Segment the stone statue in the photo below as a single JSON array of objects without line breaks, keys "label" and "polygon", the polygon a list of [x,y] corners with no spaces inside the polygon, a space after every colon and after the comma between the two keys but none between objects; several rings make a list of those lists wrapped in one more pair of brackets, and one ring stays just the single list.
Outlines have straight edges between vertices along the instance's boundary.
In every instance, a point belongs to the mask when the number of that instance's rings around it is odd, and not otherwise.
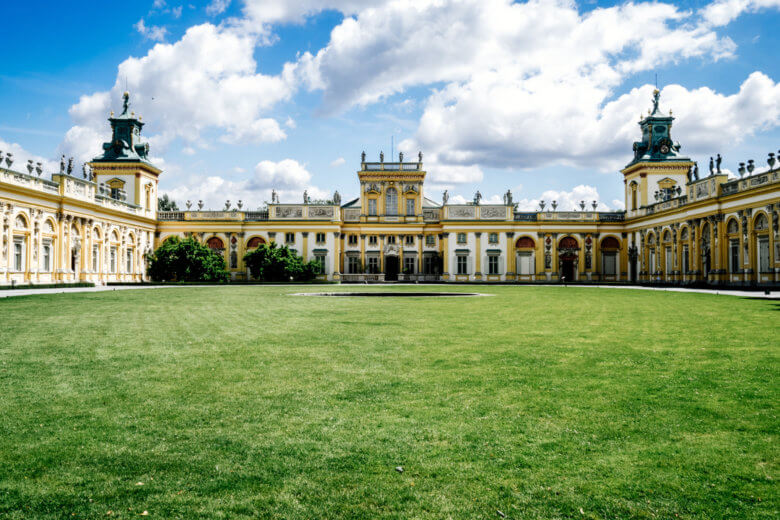
[{"label": "stone statue", "polygon": [[449,196],[448,194],[448,190],[444,190],[442,197],[442,205],[446,205],[448,201]]},{"label": "stone statue", "polygon": [[230,208],[231,204],[230,200],[227,200],[225,204],[225,208],[224,211],[228,211]]},{"label": "stone statue", "polygon": [[204,204],[202,200],[199,200],[198,203],[198,211],[201,211],[204,205]]},{"label": "stone statue", "polygon": [[474,198],[474,203],[475,205],[479,205],[482,198],[482,196],[479,190],[476,191]]},{"label": "stone statue", "polygon": [[60,174],[64,174],[66,170],[66,164],[65,157],[64,153],[61,157],[60,166]]},{"label": "stone statue", "polygon": [[384,155],[383,151],[380,151],[380,163],[383,163],[384,161]]},{"label": "stone statue", "polygon": [[187,210],[190,210],[192,205],[192,202],[189,200],[187,200],[186,203]]},{"label": "stone statue", "polygon": [[274,204],[278,203],[278,196],[276,191],[274,190],[276,189],[272,189],[271,198],[271,203]]},{"label": "stone statue", "polygon": [[364,163],[365,163],[366,155],[365,151],[364,150],[361,154],[361,162]]},{"label": "stone statue", "polygon": [[686,174],[688,183],[690,183],[692,182],[693,174],[693,166],[692,164],[689,168],[689,169]]},{"label": "stone statue", "polygon": [[709,166],[710,175],[713,175],[714,173],[714,162],[713,157],[710,157]]},{"label": "stone statue", "polygon": [[399,152],[399,162],[403,163],[404,156],[403,152]]},{"label": "stone statue", "polygon": [[86,163],[85,162],[82,166],[82,170],[83,176],[84,179],[88,179],[88,172],[87,170],[88,168]]},{"label": "stone statue", "polygon": [[422,163],[423,158],[423,154],[420,150],[418,153],[418,162]]},{"label": "stone statue", "polygon": [[721,172],[721,168],[722,158],[720,154],[718,152],[716,160],[716,169],[718,174],[722,173]]},{"label": "stone statue", "polygon": [[699,173],[698,162],[694,162],[694,167],[693,174],[694,180],[699,180]]},{"label": "stone statue", "polygon": [[67,168],[67,173],[69,176],[72,175],[73,169],[73,157],[71,157],[70,159],[69,157]]},{"label": "stone statue", "polygon": [[337,205],[340,205],[341,203],[341,196],[338,191],[335,191],[333,197],[333,203]]},{"label": "stone statue", "polygon": [[509,191],[509,188],[504,196],[504,199],[505,205],[512,205],[513,203],[513,197],[510,189]]},{"label": "stone statue", "polygon": [[660,95],[660,91],[656,88],[653,93],[653,112],[651,113],[655,114],[658,110],[659,101]]}]

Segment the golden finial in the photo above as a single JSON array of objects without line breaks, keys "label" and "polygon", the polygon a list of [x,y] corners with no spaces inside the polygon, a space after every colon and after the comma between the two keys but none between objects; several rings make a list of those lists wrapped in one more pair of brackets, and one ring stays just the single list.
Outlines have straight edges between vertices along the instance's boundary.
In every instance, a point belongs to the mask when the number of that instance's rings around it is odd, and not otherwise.
[{"label": "golden finial", "polygon": [[671,108],[670,107],[669,115],[672,116],[672,112],[673,113]]},{"label": "golden finial", "polygon": [[114,111],[112,111],[114,110],[110,111],[110,117],[113,117],[114,115]]},{"label": "golden finial", "polygon": [[660,91],[656,88],[655,90],[654,88],[653,94],[655,95],[660,93]]},{"label": "golden finial", "polygon": [[139,115],[138,120],[141,121],[142,120],[142,116]]},{"label": "golden finial", "polygon": [[134,116],[135,115],[133,110],[132,112],[131,110],[131,116]]}]

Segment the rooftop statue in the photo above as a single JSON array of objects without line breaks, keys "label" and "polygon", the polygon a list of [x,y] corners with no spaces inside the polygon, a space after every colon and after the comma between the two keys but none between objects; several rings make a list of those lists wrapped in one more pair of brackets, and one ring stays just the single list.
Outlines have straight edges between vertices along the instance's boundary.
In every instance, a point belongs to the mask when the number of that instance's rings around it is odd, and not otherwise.
[{"label": "rooftop statue", "polygon": [[448,201],[449,196],[448,194],[448,190],[444,190],[442,197],[442,205],[446,205]]},{"label": "rooftop statue", "polygon": [[721,172],[721,168],[722,158],[720,154],[718,152],[716,159],[716,170],[719,175]]}]

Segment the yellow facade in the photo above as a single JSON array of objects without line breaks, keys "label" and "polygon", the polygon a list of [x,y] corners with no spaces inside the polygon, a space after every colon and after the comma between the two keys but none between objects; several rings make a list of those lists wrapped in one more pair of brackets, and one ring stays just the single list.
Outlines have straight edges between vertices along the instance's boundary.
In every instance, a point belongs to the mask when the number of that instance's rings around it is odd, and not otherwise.
[{"label": "yellow facade", "polygon": [[[145,256],[169,236],[192,237],[220,251],[234,280],[249,278],[242,256],[256,244],[275,242],[289,246],[307,260],[322,259],[326,266],[321,278],[336,281],[441,281],[531,283],[537,282],[711,284],[741,286],[780,286],[780,237],[777,230],[780,211],[780,168],[770,158],[769,167],[734,180],[716,170],[705,176],[692,175],[694,162],[678,154],[679,144],[659,151],[652,146],[653,131],[645,131],[646,140],[635,146],[635,158],[623,171],[626,211],[601,212],[582,207],[577,211],[559,211],[548,206],[534,211],[518,211],[507,192],[504,204],[482,204],[478,197],[466,205],[432,201],[424,195],[425,172],[421,154],[413,160],[367,162],[364,153],[358,173],[360,197],[342,204],[337,195],[329,204],[283,204],[276,201],[261,211],[156,211],[159,170],[144,160],[149,148],[137,143],[106,143],[104,157],[89,163],[94,176],[86,180],[59,172],[51,181],[10,169],[0,168],[0,213],[3,219],[0,254],[0,284],[87,281],[97,283],[146,281]],[[672,118],[653,113],[639,124],[668,135]],[[133,126],[138,139],[141,123],[126,113],[111,120],[112,127]]]}]

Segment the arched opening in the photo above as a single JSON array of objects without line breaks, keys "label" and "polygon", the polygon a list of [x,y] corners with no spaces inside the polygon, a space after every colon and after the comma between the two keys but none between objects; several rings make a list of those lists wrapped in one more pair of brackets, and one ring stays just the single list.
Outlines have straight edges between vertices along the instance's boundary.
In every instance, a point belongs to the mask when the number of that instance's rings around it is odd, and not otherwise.
[{"label": "arched opening", "polygon": [[560,240],[558,249],[559,255],[559,265],[561,281],[568,282],[576,280],[579,244],[573,237],[567,236]]},{"label": "arched opening", "polygon": [[399,269],[399,257],[395,255],[385,255],[385,279],[388,281],[394,281],[398,279]]},{"label": "arched opening", "polygon": [[515,244],[517,252],[517,274],[523,276],[530,276],[534,274],[535,268],[534,264],[536,259],[534,258],[535,242],[531,237],[525,236],[519,238]]},{"label": "arched opening", "polygon": [[207,247],[208,247],[213,250],[223,250],[224,248],[224,244],[222,240],[218,237],[215,236],[208,239],[206,243]]},{"label": "arched opening", "polygon": [[769,236],[769,220],[765,214],[761,213],[755,218],[753,229],[756,237],[756,262],[757,260],[756,271],[758,274],[758,281],[763,281],[762,276],[770,273]]},{"label": "arched opening", "polygon": [[247,244],[247,249],[251,250],[257,248],[266,243],[264,239],[261,237],[256,236],[251,238],[250,239]]},{"label": "arched opening", "polygon": [[619,241],[614,237],[608,236],[601,241],[602,264],[602,275],[609,277],[613,277],[617,275],[618,253],[620,246]]}]

